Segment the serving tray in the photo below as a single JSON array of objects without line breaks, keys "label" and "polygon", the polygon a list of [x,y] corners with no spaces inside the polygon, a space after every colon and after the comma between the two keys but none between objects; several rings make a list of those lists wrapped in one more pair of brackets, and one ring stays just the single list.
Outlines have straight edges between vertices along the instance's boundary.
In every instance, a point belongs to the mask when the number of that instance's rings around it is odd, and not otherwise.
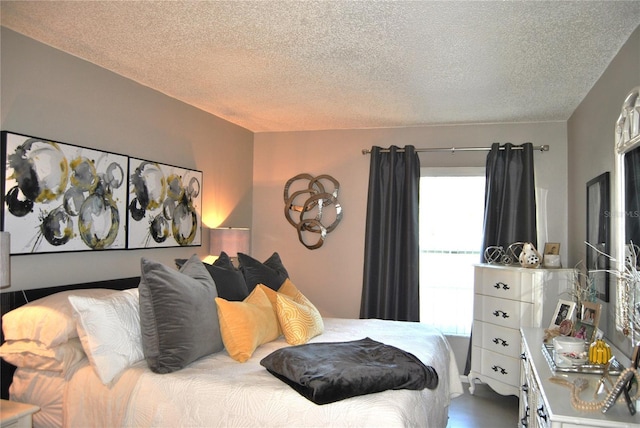
[{"label": "serving tray", "polygon": [[[552,371],[557,372],[583,373],[588,374],[604,374],[605,364],[593,364],[587,363],[579,365],[566,366],[557,366],[553,358],[554,348],[552,344],[543,343],[542,348],[542,352],[546,359]],[[617,359],[613,358],[610,365],[609,370],[610,375],[618,375],[625,369]]]}]

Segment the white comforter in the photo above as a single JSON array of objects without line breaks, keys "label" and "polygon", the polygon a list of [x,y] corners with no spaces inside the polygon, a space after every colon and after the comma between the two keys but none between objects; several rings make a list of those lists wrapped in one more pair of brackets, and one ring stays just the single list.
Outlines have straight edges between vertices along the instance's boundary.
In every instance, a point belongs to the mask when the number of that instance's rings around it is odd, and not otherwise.
[{"label": "white comforter", "polygon": [[287,345],[283,338],[259,347],[247,363],[239,363],[231,359],[225,351],[201,359],[175,373],[159,375],[151,372],[143,360],[130,368],[109,387],[102,385],[90,366],[81,367],[72,377],[65,390],[64,423],[66,427],[102,426],[159,427],[258,427],[304,426],[313,427],[411,426],[446,427],[449,401],[463,392],[453,354],[445,338],[436,330],[422,324],[374,320],[329,319],[325,321],[325,333],[313,339],[312,342],[329,342],[353,340],[368,337],[413,353],[426,364],[434,367],[441,380],[436,390],[411,391],[407,390],[388,391],[356,397],[321,406],[312,403],[266,371],[259,363],[262,358],[277,349]]}]

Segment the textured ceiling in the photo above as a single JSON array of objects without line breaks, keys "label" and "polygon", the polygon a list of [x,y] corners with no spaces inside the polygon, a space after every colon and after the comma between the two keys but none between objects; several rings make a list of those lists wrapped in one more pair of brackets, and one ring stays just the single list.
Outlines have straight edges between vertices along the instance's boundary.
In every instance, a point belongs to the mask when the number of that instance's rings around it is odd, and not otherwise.
[{"label": "textured ceiling", "polygon": [[11,29],[100,66],[256,132],[408,126],[438,124],[567,120],[640,22],[640,1],[498,1],[258,1],[43,1],[2,1],[0,5],[0,24]]}]

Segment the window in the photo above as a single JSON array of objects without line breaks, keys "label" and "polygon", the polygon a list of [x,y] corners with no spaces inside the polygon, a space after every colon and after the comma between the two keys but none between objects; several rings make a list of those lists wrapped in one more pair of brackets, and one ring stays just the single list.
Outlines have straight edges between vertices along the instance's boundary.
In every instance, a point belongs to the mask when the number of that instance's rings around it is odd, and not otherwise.
[{"label": "window", "polygon": [[473,265],[479,263],[482,244],[485,182],[484,168],[423,168],[421,172],[420,191],[420,316],[421,322],[437,327],[445,334],[466,336],[470,335],[473,316]]}]

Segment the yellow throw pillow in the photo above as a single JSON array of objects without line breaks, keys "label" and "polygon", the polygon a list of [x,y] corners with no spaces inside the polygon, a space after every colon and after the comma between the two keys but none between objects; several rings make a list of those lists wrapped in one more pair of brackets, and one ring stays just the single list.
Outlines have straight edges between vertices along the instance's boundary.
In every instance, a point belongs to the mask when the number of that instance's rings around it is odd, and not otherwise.
[{"label": "yellow throw pillow", "polygon": [[294,298],[302,294],[292,282],[287,278],[285,281],[278,290],[278,293],[280,293],[288,296]]},{"label": "yellow throw pillow", "polygon": [[277,313],[279,322],[287,342],[292,345],[298,345],[306,343],[312,338],[323,333],[324,329],[322,318],[319,312],[311,302],[301,293],[293,298],[278,292],[277,297]]},{"label": "yellow throw pillow", "polygon": [[[273,312],[277,318],[277,296],[278,292],[275,291],[267,286],[262,284],[258,284],[254,290],[258,288],[262,290],[269,300],[272,306]],[[278,336],[283,334],[280,324],[278,322]]]},{"label": "yellow throw pillow", "polygon": [[217,297],[215,301],[217,306],[222,339],[227,351],[232,358],[240,362],[244,362],[248,360],[259,346],[274,340],[279,336],[279,328],[277,319],[270,301],[264,291],[256,287],[248,297],[243,302],[230,301]]},{"label": "yellow throw pillow", "polygon": [[267,297],[271,303],[275,312],[276,309],[276,298],[277,292],[263,284],[259,284],[255,287],[261,289]]}]

